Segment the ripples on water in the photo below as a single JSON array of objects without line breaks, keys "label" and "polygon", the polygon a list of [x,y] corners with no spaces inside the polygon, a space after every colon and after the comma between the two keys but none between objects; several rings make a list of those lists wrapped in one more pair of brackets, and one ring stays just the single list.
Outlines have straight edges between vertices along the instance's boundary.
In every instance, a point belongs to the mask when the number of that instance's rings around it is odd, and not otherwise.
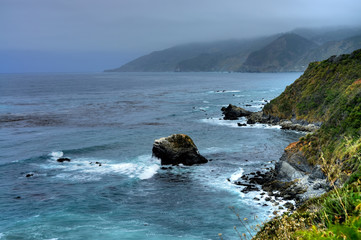
[{"label": "ripples on water", "polygon": [[[252,220],[255,215],[264,220],[273,210],[269,207],[263,207],[252,199],[260,193],[242,194],[241,188],[226,180],[236,181],[242,174],[272,166],[271,162],[278,159],[287,145],[298,138],[301,134],[260,124],[250,127],[237,127],[237,121],[222,121],[220,107],[233,103],[252,111],[260,111],[265,102],[279,95],[285,87],[294,81],[301,73],[273,74],[168,73],[105,73],[101,74],[56,74],[0,75],[0,193],[0,211],[0,239],[209,239],[218,239],[218,233],[222,231],[225,239],[238,239],[232,226],[237,225],[241,233],[246,231],[238,225],[236,217],[227,207],[235,205],[242,217],[248,217],[251,225],[261,220]],[[154,139],[174,133],[184,133],[190,135],[198,146],[200,153],[212,161],[204,165],[188,167],[184,166],[161,167],[158,159],[151,158],[151,150]],[[59,164],[56,160],[58,156],[70,157],[72,161]]]}]

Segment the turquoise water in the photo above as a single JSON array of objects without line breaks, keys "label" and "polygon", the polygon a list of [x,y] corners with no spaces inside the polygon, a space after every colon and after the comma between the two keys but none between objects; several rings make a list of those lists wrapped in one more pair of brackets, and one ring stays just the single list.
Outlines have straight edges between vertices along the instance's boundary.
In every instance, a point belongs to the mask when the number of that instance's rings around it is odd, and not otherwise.
[{"label": "turquoise water", "polygon": [[[0,239],[219,239],[218,233],[222,233],[224,239],[238,239],[234,226],[242,233],[246,231],[228,207],[233,205],[242,217],[247,217],[249,226],[256,225],[270,216],[274,209],[253,200],[260,192],[244,194],[239,191],[243,188],[228,182],[237,180],[242,174],[272,166],[271,161],[278,160],[286,146],[299,137],[299,133],[259,124],[251,127],[238,127],[237,123],[246,120],[232,121],[221,120],[221,107],[232,103],[253,111],[259,111],[265,102],[278,95],[302,73],[253,74],[241,73],[228,74],[216,73],[100,73],[96,74],[22,74],[0,75],[0,193]],[[175,133],[185,133],[192,137],[200,152],[211,161],[203,165],[187,167],[182,165],[162,170],[159,160],[151,157],[153,140]],[[70,163],[59,163],[55,160],[61,156],[72,158]]]}]

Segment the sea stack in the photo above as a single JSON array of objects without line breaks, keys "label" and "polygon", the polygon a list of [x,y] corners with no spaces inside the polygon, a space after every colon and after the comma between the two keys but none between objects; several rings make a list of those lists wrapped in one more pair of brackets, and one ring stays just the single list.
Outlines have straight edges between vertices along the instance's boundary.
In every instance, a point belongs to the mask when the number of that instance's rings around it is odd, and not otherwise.
[{"label": "sea stack", "polygon": [[173,134],[172,136],[166,137],[161,138],[154,141],[152,152],[155,157],[161,159],[161,165],[177,165],[179,164],[188,165],[207,163],[208,161],[206,158],[199,154],[198,150],[192,139],[188,136],[184,134]]},{"label": "sea stack", "polygon": [[231,104],[229,104],[228,107],[222,107],[222,109],[221,110],[224,115],[224,120],[236,120],[240,117],[248,116],[251,115],[251,112],[244,109]]}]

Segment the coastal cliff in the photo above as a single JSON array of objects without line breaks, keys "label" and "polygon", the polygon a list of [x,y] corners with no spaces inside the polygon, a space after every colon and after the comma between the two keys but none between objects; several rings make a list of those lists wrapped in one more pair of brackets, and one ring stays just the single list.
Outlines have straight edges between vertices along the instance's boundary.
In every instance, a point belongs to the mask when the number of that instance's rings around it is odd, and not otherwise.
[{"label": "coastal cliff", "polygon": [[361,235],[358,230],[361,223],[360,217],[361,201],[361,138],[361,49],[350,54],[331,57],[325,61],[311,63],[303,75],[291,85],[287,87],[283,93],[264,107],[260,121],[275,119],[279,121],[286,120],[307,124],[315,124],[320,127],[312,133],[308,134],[286,148],[282,157],[276,165],[275,171],[277,176],[290,181],[298,180],[297,184],[305,186],[308,192],[320,190],[330,191],[320,196],[318,191],[314,196],[309,195],[303,200],[307,200],[292,214],[286,214],[278,217],[265,224],[254,239],[320,239],[342,239],[360,239]]}]

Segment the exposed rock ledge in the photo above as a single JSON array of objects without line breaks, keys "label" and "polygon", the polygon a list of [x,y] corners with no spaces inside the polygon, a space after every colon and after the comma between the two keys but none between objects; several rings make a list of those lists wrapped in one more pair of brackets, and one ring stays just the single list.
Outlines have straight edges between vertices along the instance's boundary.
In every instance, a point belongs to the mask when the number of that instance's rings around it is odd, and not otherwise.
[{"label": "exposed rock ledge", "polygon": [[260,123],[275,125],[280,125],[282,129],[286,129],[300,131],[313,132],[320,128],[322,124],[321,122],[311,123],[308,122],[304,120],[297,120],[295,117],[290,120],[281,119],[277,117],[266,115],[261,111],[257,112],[254,112],[247,116],[247,124],[251,124]]},{"label": "exposed rock ledge", "polygon": [[199,154],[198,150],[192,139],[188,136],[184,134],[173,134],[173,135],[155,140],[152,151],[154,156],[161,159],[161,165],[176,165],[180,164],[187,165],[199,164],[209,162],[206,158]]},{"label": "exposed rock ledge", "polygon": [[267,192],[269,196],[279,197],[285,200],[295,200],[297,204],[299,204],[312,197],[317,197],[330,190],[330,188],[326,178],[319,166],[313,166],[308,163],[306,158],[303,154],[301,149],[302,145],[298,142],[294,142],[287,147],[279,161],[275,164],[275,168],[265,173],[260,173],[250,176],[242,176],[242,179],[246,182],[236,182],[237,185],[246,186],[248,187],[241,191],[245,192],[258,190],[253,184],[260,184],[263,190]]},{"label": "exposed rock ledge", "polygon": [[275,167],[276,179],[285,182],[294,182],[294,185],[304,191],[303,193],[296,196],[296,200],[302,202],[312,197],[320,196],[321,195],[329,190],[329,185],[326,177],[322,171],[322,169],[317,165],[314,166],[309,164],[301,149],[302,146],[300,142],[294,142],[289,145],[285,150],[280,160],[276,163]]}]

